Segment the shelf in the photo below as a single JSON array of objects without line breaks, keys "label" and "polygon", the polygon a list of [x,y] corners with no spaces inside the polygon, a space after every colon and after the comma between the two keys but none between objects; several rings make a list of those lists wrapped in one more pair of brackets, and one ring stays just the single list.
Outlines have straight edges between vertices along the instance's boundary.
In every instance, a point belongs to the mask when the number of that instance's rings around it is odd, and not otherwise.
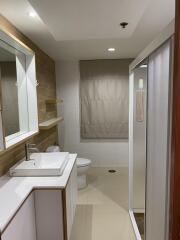
[{"label": "shelf", "polygon": [[47,121],[43,122],[39,124],[39,129],[42,130],[47,130],[53,127],[59,123],[60,122],[64,120],[63,117],[57,117],[59,118],[54,118]]},{"label": "shelf", "polygon": [[61,99],[48,99],[44,102],[46,102],[46,104],[55,104],[62,103],[64,101]]}]

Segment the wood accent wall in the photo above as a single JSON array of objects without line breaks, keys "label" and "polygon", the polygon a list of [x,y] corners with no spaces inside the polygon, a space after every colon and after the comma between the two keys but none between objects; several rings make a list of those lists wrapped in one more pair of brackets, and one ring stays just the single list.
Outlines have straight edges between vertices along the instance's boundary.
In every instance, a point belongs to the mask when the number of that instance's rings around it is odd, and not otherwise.
[{"label": "wood accent wall", "polygon": [[172,141],[171,164],[171,187],[170,198],[171,202],[170,211],[170,216],[169,223],[170,229],[169,240],[179,240],[180,238],[180,1],[176,0],[176,6],[175,29],[175,34],[174,57],[174,66],[173,89],[173,108],[172,131]]},{"label": "wood accent wall", "polygon": [[[56,107],[52,107],[51,109],[47,109],[45,102],[46,99],[56,98],[56,92],[55,69],[55,62],[35,44],[8,21],[7,19],[0,15],[0,28],[8,32],[13,35],[19,40],[25,44],[35,52],[36,58],[36,75],[39,85],[37,89],[38,101],[38,111],[39,123],[49,119],[57,116],[57,111]],[[0,176],[7,172],[10,167],[21,159],[25,154],[25,143],[15,147],[10,150],[6,150],[0,156]],[[57,142],[57,128],[55,127],[47,131],[42,131],[36,136],[29,141],[37,144],[41,151],[44,151],[48,146],[53,144]]]}]

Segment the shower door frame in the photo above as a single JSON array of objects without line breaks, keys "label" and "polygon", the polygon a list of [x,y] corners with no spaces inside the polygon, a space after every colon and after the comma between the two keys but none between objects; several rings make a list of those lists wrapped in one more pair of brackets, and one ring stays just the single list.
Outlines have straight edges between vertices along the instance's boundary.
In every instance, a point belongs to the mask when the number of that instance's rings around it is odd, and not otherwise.
[{"label": "shower door frame", "polygon": [[[132,224],[136,237],[137,240],[141,240],[142,239],[139,232],[135,219],[133,209],[133,109],[133,100],[134,80],[134,74],[133,72],[136,67],[142,62],[149,57],[150,54],[160,47],[160,46],[174,35],[174,27],[175,23],[173,20],[162,33],[146,48],[139,55],[131,64],[129,68],[129,214]],[[169,232],[168,229],[166,233],[168,239]],[[167,213],[167,218],[170,216]],[[180,51],[179,53],[179,60],[180,58]],[[179,11],[180,9],[180,3],[179,5]],[[179,36],[180,34],[180,28],[179,30]],[[179,22],[180,20],[180,15],[179,17]],[[180,50],[180,45],[179,47],[179,52]],[[180,77],[180,72],[179,74],[179,79]],[[180,101],[180,96],[179,98],[179,103]],[[169,218],[167,220],[167,224],[168,222]],[[180,61],[179,64],[180,66]],[[179,125],[180,127],[180,122]]]},{"label": "shower door frame", "polygon": [[180,1],[176,0],[176,9],[175,26],[174,57],[174,61],[173,84],[173,101],[172,124],[172,134],[171,157],[171,175],[170,198],[170,205],[169,228],[170,228],[169,235],[169,240],[176,240],[180,239],[180,188],[179,190],[180,182],[180,127],[180,109],[179,105],[180,101],[180,93],[179,95],[180,87],[180,32]]}]

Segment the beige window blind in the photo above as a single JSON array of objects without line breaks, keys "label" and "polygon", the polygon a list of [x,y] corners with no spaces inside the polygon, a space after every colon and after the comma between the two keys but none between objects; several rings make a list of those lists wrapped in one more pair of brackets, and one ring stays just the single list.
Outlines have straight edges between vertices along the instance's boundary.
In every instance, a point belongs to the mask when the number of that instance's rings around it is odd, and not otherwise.
[{"label": "beige window blind", "polygon": [[80,93],[81,115],[81,138],[88,139],[128,139],[128,115],[129,81],[129,65],[132,59],[125,59],[123,60],[96,60],[80,61]]}]

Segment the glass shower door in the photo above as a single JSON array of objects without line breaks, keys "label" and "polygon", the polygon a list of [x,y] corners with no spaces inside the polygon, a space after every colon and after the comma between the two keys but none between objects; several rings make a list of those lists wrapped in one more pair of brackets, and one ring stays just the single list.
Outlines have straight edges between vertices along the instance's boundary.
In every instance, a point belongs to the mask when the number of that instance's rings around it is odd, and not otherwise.
[{"label": "glass shower door", "polygon": [[136,67],[133,72],[133,102],[132,100],[133,106],[133,114],[132,118],[133,128],[133,147],[132,158],[133,160],[130,165],[131,169],[131,209],[136,226],[137,232],[138,230],[139,239],[144,239],[145,229],[145,203],[146,181],[146,125],[147,99],[147,86],[148,66],[147,61],[145,61]]}]

